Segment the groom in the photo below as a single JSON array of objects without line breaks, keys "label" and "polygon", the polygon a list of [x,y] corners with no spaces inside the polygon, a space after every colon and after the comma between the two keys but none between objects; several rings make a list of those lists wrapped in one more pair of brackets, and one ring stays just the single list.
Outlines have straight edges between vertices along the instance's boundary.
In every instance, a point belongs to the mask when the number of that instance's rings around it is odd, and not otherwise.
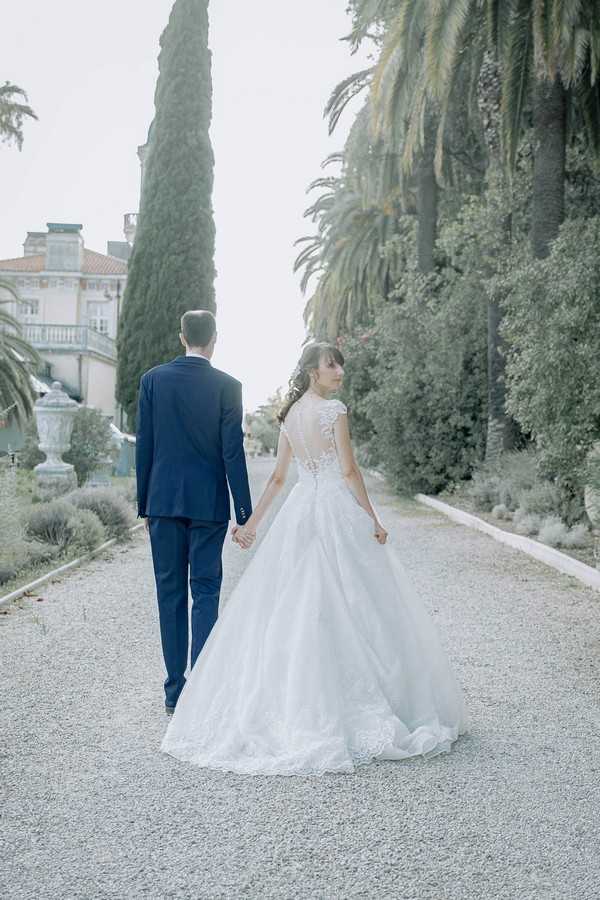
[{"label": "groom", "polygon": [[184,685],[188,654],[188,570],[192,599],[190,664],[192,668],[217,618],[222,574],[222,549],[230,517],[229,484],[238,525],[244,525],[252,511],[243,443],[241,383],[210,364],[216,340],[216,321],[208,310],[191,310],[182,315],[180,339],[187,353],[146,372],[140,380],[137,426],[136,460],[138,516],[145,518],[150,535],[159,611],[162,646],[167,675],[164,685],[166,713],[171,715]]}]

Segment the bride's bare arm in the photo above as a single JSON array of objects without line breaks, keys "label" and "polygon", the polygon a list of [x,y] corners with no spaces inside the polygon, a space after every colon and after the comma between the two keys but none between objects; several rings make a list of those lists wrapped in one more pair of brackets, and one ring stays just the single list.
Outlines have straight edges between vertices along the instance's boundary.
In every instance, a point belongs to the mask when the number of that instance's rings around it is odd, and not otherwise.
[{"label": "bride's bare arm", "polygon": [[338,415],[334,427],[334,433],[339,461],[342,473],[350,489],[360,505],[371,517],[374,521],[374,530],[375,536],[380,543],[386,543],[387,533],[379,521],[370,501],[361,471],[355,459],[350,436],[347,415]]},{"label": "bride's bare arm", "polygon": [[258,527],[273,501],[284,485],[292,456],[291,447],[282,429],[279,436],[275,467],[257,504],[246,524],[234,530],[234,540],[244,547],[250,546],[254,539]]}]

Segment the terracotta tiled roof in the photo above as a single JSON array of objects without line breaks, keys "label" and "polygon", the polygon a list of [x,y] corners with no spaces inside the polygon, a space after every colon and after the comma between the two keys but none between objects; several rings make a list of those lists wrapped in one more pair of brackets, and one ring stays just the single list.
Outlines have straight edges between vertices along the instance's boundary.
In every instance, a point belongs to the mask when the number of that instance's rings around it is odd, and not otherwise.
[{"label": "terracotta tiled roof", "polygon": [[[122,260],[84,248],[84,260],[82,274],[87,275],[125,275],[127,271],[127,264]],[[10,272],[39,273],[45,271],[46,257],[42,254],[0,261],[0,272]]]},{"label": "terracotta tiled roof", "polygon": [[83,274],[108,275],[126,274],[128,269],[126,262],[117,258],[86,249],[84,249],[84,263]]},{"label": "terracotta tiled roof", "polygon": [[14,259],[4,260],[0,260],[0,271],[9,271],[35,273],[43,271],[45,264],[45,255],[36,255],[34,256],[22,257]]}]

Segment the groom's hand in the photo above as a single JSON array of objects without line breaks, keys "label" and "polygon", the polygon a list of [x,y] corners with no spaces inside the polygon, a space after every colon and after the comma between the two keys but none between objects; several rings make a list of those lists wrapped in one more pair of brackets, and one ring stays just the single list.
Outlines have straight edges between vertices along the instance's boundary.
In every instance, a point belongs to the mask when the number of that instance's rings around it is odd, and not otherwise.
[{"label": "groom's hand", "polygon": [[244,526],[237,526],[237,525],[232,528],[232,540],[236,543],[243,549],[249,549],[252,545],[256,537],[255,533],[250,531]]}]

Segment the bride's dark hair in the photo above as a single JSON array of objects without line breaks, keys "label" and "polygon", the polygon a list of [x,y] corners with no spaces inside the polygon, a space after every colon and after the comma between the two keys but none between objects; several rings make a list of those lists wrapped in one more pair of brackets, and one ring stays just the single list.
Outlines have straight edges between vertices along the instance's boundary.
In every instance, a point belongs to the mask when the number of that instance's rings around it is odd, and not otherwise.
[{"label": "bride's dark hair", "polygon": [[306,392],[310,385],[310,372],[318,368],[321,362],[325,357],[329,361],[334,361],[343,366],[344,358],[341,352],[335,345],[327,342],[314,342],[305,346],[297,366],[289,381],[289,387],[282,408],[277,417],[280,424],[284,421],[292,405]]}]

